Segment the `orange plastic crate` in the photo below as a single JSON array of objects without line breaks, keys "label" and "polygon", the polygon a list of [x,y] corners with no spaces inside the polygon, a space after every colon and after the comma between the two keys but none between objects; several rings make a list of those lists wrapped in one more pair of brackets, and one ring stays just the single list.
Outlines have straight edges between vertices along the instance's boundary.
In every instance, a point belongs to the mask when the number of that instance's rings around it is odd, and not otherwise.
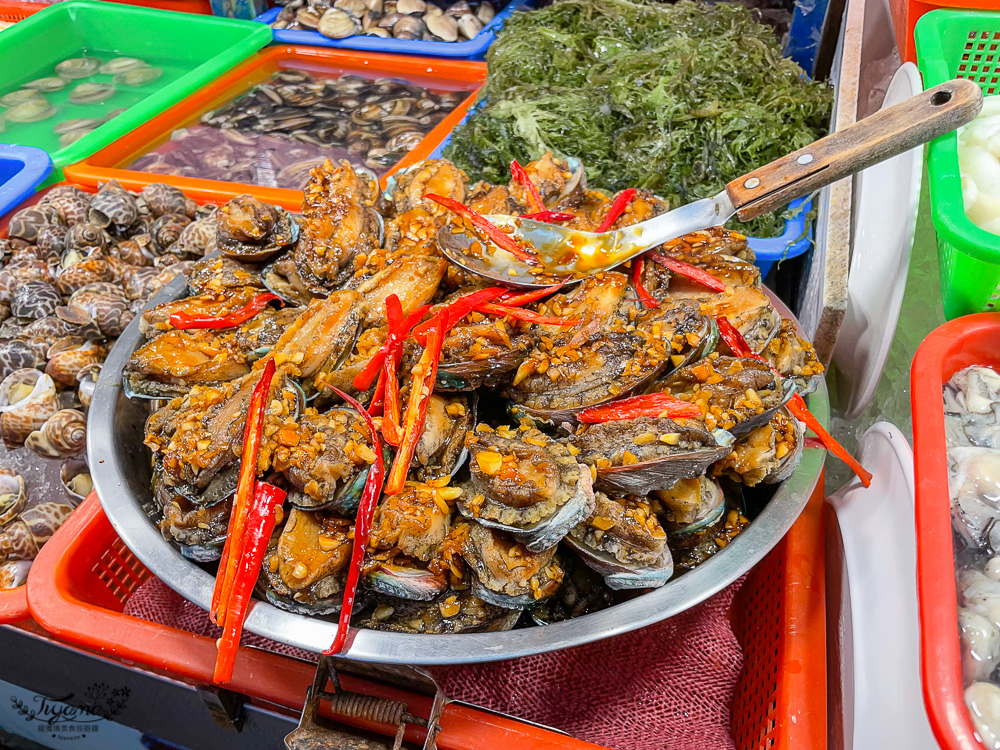
[{"label": "orange plastic crate", "polygon": [[195,178],[147,173],[124,168],[137,158],[167,141],[173,131],[196,123],[203,113],[217,108],[271,77],[278,70],[292,68],[339,74],[381,75],[409,80],[417,84],[468,91],[470,96],[432,130],[382,178],[382,186],[389,175],[429,156],[466,114],[486,76],[486,63],[298,46],[275,46],[264,50],[156,117],[84,160],[65,168],[64,175],[72,182],[93,186],[115,179],[127,189],[138,190],[149,183],[164,182],[218,201],[248,192],[261,200],[295,211],[301,210],[302,191]]},{"label": "orange plastic crate", "polygon": [[209,0],[106,0],[106,1],[143,7],[208,15],[212,15],[211,5]]},{"label": "orange plastic crate", "polygon": [[0,22],[10,24],[23,20],[33,14],[46,8],[47,4],[42,3],[20,2],[17,0],[0,0]]},{"label": "orange plastic crate", "polygon": [[[731,730],[738,750],[824,747],[826,739],[826,663],[822,489],[817,489],[802,515],[779,545],[749,575],[732,605],[729,617],[746,656],[735,697]],[[205,684],[212,681],[216,647],[213,639],[123,615],[124,604],[150,574],[118,538],[94,494],[90,495],[44,548],[30,571],[27,598],[32,615],[42,627],[67,642]],[[494,747],[591,749],[596,746],[489,715],[462,706],[448,705],[438,741],[443,750],[469,750]],[[314,670],[308,665],[273,653],[241,648],[230,688],[259,700],[298,710]],[[337,715],[337,719],[364,728],[385,730]],[[422,741],[416,726],[410,741]]]}]

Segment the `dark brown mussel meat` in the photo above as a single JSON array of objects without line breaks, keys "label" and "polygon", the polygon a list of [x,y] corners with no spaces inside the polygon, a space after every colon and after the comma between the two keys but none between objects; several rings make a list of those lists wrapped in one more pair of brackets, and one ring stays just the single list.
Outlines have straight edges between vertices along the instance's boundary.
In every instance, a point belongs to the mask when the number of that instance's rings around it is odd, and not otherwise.
[{"label": "dark brown mussel meat", "polygon": [[336,614],[341,609],[346,576],[353,544],[352,524],[348,519],[323,511],[306,511],[292,507],[276,544],[268,550],[263,562],[261,576],[267,600],[278,608],[299,614],[322,615]]},{"label": "dark brown mussel meat", "polygon": [[468,632],[497,632],[509,630],[514,627],[521,614],[520,610],[498,607],[476,596],[469,590],[451,593],[447,592],[435,600],[426,602],[380,597],[379,602],[372,612],[356,623],[360,627],[369,629],[412,634],[448,634]]},{"label": "dark brown mussel meat", "polygon": [[566,441],[577,451],[576,459],[595,470],[594,488],[612,493],[645,495],[657,489],[670,486],[676,481],[701,475],[712,464],[728,455],[733,437],[724,431],[711,432],[697,419],[674,420],[666,417],[640,417],[583,426]]},{"label": "dark brown mussel meat", "polygon": [[775,413],[789,401],[796,390],[794,383],[775,374],[766,363],[756,359],[725,356],[713,354],[678,370],[660,382],[657,389],[665,391],[679,399],[696,404],[701,409],[706,427],[710,430],[723,429],[735,436],[742,436],[767,423]]},{"label": "dark brown mussel meat", "polygon": [[697,303],[683,301],[646,311],[636,306],[626,277],[618,273],[604,273],[590,278],[567,295],[558,295],[538,307],[542,314],[582,321],[573,327],[537,326],[535,331],[536,343],[515,374],[513,383],[504,393],[514,402],[513,413],[560,424],[573,421],[580,410],[626,396],[646,386],[655,377],[695,360],[714,348],[717,338],[714,322],[700,312]]},{"label": "dark brown mussel meat", "polygon": [[249,195],[242,195],[233,199],[219,209],[216,215],[218,238],[218,248],[221,254],[232,259],[250,262],[265,261],[296,242],[299,232],[298,225],[288,212],[283,209],[263,203]]},{"label": "dark brown mussel meat", "polygon": [[565,574],[555,547],[539,552],[533,552],[501,531],[469,521],[467,535],[462,548],[462,557],[472,573],[472,593],[490,604],[509,609],[524,609],[553,595],[559,587]]},{"label": "dark brown mussel meat", "polygon": [[484,526],[507,532],[530,551],[537,552],[554,548],[570,529],[589,515],[593,511],[594,497],[589,468],[579,465],[568,448],[534,428],[501,426],[495,429],[481,423],[466,441],[470,455],[470,480],[458,502],[460,513]]},{"label": "dark brown mussel meat", "polygon": [[368,587],[378,593],[402,599],[429,601],[435,599],[447,590],[449,579],[449,566],[438,562],[439,554],[448,537],[451,526],[452,503],[459,490],[445,486],[441,487],[425,484],[409,484],[402,493],[386,497],[375,511],[368,547],[372,555],[365,567],[365,582]]},{"label": "dark brown mussel meat", "polygon": [[769,422],[748,433],[733,445],[731,453],[711,468],[714,476],[725,476],[749,486],[754,486],[760,483],[773,484],[787,479],[799,464],[804,446],[805,425],[792,417],[783,409],[774,414]]},{"label": "dark brown mussel meat", "polygon": [[663,586],[673,576],[673,564],[670,551],[666,543],[667,536],[647,498],[632,496],[614,499],[598,491],[594,513],[570,531],[565,540],[568,546],[579,554],[585,563],[603,576],[606,584],[613,589],[638,589]]},{"label": "dark brown mussel meat", "polygon": [[372,439],[365,422],[353,409],[337,407],[322,414],[311,408],[307,409],[298,420],[282,426],[275,435],[274,469],[284,474],[293,488],[289,493],[288,500],[293,506],[304,509],[332,509],[343,514],[352,514],[356,511],[370,467],[376,460]]}]

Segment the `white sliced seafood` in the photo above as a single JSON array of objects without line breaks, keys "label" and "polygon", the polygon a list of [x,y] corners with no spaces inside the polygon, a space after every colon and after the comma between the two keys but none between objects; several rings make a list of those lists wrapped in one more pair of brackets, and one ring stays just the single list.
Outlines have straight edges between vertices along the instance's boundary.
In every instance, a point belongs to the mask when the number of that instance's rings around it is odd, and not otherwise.
[{"label": "white sliced seafood", "polygon": [[993,550],[1000,550],[1000,490],[1000,450],[972,446],[952,448],[948,453],[951,468],[950,479],[953,524],[956,530],[973,546],[981,547],[988,543]]},{"label": "white sliced seafood", "polygon": [[990,750],[1000,750],[1000,686],[988,682],[978,681],[966,688],[964,695],[965,702],[973,721],[976,731],[983,745]]},{"label": "white sliced seafood", "polygon": [[963,672],[966,677],[977,680],[987,679],[1000,661],[1000,630],[984,616],[967,609],[959,609],[959,625],[960,635],[963,645]]},{"label": "white sliced seafood", "polygon": [[1000,448],[1000,375],[989,367],[973,366],[956,373],[944,387],[944,408],[946,416],[957,416],[962,424],[965,435],[972,444],[983,447]]}]

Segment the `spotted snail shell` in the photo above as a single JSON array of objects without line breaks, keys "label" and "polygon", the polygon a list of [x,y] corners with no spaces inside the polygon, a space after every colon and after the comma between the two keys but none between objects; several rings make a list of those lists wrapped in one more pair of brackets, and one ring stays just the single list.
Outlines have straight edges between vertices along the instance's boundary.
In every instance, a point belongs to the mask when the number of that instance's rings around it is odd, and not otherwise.
[{"label": "spotted snail shell", "polygon": [[24,480],[16,471],[7,467],[0,467],[0,527],[12,521],[24,508],[27,496]]},{"label": "spotted snail shell", "polygon": [[51,377],[33,369],[22,369],[11,373],[0,382],[0,434],[7,445],[20,445],[31,433],[44,425],[48,419],[59,410],[59,402],[55,385]]},{"label": "spotted snail shell", "polygon": [[25,441],[25,445],[36,454],[48,458],[66,458],[80,454],[86,448],[86,417],[81,411],[74,409],[61,409],[48,419],[41,428],[31,433]]}]

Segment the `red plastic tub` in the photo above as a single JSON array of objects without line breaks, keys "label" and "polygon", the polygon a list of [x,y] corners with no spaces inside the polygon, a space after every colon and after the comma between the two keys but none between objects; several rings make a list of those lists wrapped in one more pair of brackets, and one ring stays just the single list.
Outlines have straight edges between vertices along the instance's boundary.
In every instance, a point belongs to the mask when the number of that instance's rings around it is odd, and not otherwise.
[{"label": "red plastic tub", "polygon": [[7,24],[12,24],[24,19],[47,7],[47,4],[42,3],[22,2],[15,0],[0,0],[0,23]]},{"label": "red plastic tub", "polygon": [[918,349],[911,368],[911,388],[916,489],[917,567],[918,602],[921,628],[921,664],[925,704],[932,729],[944,750],[982,750],[963,698],[957,593],[942,391],[943,386],[957,371],[972,365],[990,366],[1000,370],[1000,314],[984,313],[958,318],[939,327],[929,334]]}]

